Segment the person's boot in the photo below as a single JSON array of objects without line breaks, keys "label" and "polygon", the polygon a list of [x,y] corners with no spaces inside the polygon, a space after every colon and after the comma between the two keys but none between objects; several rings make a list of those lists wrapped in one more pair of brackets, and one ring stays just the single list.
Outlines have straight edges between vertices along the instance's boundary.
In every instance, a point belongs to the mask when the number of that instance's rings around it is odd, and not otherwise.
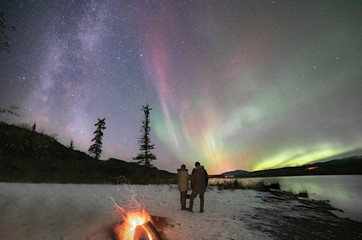
[{"label": "person's boot", "polygon": [[200,199],[200,213],[203,213],[204,211],[204,199]]},{"label": "person's boot", "polygon": [[193,212],[192,208],[193,210],[193,203],[194,199],[192,198],[190,198],[190,201],[188,211]]},{"label": "person's boot", "polygon": [[186,192],[184,193],[182,193],[181,196],[181,210],[186,210]]}]

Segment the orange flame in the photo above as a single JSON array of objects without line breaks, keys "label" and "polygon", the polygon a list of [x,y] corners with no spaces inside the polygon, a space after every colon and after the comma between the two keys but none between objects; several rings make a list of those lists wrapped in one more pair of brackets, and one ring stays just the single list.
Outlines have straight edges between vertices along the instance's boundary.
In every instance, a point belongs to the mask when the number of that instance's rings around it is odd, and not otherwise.
[{"label": "orange flame", "polygon": [[124,218],[124,222],[115,229],[115,231],[120,239],[129,240],[134,240],[135,232],[135,230],[137,226],[141,226],[145,231],[147,235],[149,240],[152,240],[152,236],[148,228],[144,227],[143,224],[151,220],[151,218],[149,214],[143,208],[141,212],[128,212],[126,216]]}]

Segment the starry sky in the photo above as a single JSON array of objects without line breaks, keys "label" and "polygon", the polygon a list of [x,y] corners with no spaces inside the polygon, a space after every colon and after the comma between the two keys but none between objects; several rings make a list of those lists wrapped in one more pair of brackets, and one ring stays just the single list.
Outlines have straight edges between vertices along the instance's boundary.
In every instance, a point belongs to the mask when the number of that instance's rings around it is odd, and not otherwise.
[{"label": "starry sky", "polygon": [[131,162],[138,152],[138,140],[143,117],[142,105],[150,104],[151,109],[151,140],[155,147],[153,152],[159,158],[152,163],[158,168],[174,172],[184,162],[190,170],[198,160],[212,174],[238,169],[250,171],[299,165],[343,156],[362,155],[362,1],[356,1],[186,1],[153,1],[71,0],[37,1],[0,1],[0,11],[4,12],[8,26],[15,26],[17,30],[9,33],[11,52],[0,51],[0,107],[18,106],[20,117],[2,115],[1,120],[11,123],[32,125],[36,122],[37,130],[50,134],[59,134],[58,141],[68,146],[72,138],[76,149],[86,152],[91,143],[97,118],[106,118],[101,159],[116,158]]}]

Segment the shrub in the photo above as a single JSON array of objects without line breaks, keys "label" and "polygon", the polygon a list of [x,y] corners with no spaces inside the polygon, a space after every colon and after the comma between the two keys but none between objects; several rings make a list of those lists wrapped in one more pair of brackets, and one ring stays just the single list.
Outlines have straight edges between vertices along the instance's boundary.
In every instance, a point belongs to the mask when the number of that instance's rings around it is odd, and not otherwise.
[{"label": "shrub", "polygon": [[298,197],[308,198],[308,192],[305,190],[302,191],[297,194]]}]

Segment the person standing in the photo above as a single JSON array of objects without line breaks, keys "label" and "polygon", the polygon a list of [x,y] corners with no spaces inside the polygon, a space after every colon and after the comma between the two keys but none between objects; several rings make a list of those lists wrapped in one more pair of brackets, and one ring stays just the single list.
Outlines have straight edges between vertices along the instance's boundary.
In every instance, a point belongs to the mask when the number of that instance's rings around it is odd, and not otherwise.
[{"label": "person standing", "polygon": [[199,162],[195,162],[195,167],[192,172],[191,177],[191,187],[192,191],[190,197],[190,203],[189,208],[188,210],[192,212],[194,199],[198,195],[199,195],[200,201],[200,213],[204,213],[204,194],[206,190],[208,183],[208,174],[206,170],[205,170],[203,166],[201,166]]},{"label": "person standing", "polygon": [[177,169],[178,173],[178,188],[180,192],[180,196],[181,210],[187,210],[186,205],[187,192],[189,188],[189,177],[188,170],[184,164],[182,164],[180,169]]}]

